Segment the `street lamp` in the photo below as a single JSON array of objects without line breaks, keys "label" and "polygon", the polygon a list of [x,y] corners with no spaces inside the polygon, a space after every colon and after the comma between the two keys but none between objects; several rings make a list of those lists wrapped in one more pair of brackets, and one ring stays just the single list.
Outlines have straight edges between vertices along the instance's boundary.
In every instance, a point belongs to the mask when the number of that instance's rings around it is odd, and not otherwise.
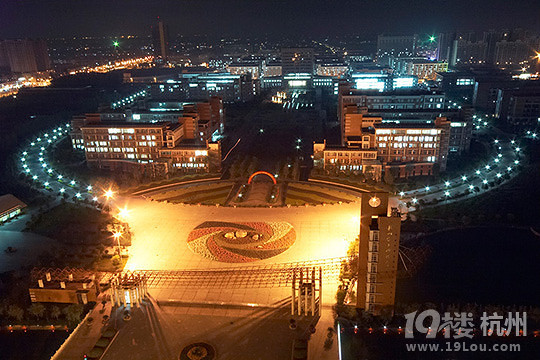
[{"label": "street lamp", "polygon": [[114,192],[113,191],[109,189],[110,190],[105,191],[104,196],[108,199],[112,198],[114,194]]}]

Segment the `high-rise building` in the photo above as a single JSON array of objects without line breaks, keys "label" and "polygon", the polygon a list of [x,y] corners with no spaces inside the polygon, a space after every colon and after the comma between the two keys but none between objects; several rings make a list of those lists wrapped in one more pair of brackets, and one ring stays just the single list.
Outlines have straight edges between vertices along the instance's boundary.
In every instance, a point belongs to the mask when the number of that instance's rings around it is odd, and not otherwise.
[{"label": "high-rise building", "polygon": [[154,50],[155,57],[164,62],[168,62],[169,52],[169,37],[168,26],[161,21],[158,21],[157,25],[155,25],[152,29],[153,42]]},{"label": "high-rise building", "polygon": [[406,36],[393,36],[379,35],[377,41],[377,63],[384,65],[388,65],[390,57],[405,57],[416,56],[416,47],[418,40],[418,35]]},{"label": "high-rise building", "polygon": [[314,48],[281,48],[282,68],[282,73],[284,76],[289,74],[298,73],[306,73],[312,75],[314,72]]},{"label": "high-rise building", "polygon": [[47,49],[47,45],[45,41],[40,39],[36,40],[30,39],[17,39],[15,40],[5,40],[0,43],[0,67],[8,68],[13,73],[19,74],[34,73],[52,69]]},{"label": "high-rise building", "polygon": [[387,311],[392,315],[395,299],[395,294],[399,249],[401,218],[396,208],[389,211],[389,193],[367,193],[362,195],[360,220],[359,243],[358,276],[357,285],[357,307],[375,315],[378,315]]}]

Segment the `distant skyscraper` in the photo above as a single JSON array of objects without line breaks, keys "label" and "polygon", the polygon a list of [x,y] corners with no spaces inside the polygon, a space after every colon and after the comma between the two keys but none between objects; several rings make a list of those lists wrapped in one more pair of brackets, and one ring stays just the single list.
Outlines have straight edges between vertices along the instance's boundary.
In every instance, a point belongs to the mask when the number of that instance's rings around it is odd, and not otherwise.
[{"label": "distant skyscraper", "polygon": [[418,40],[418,35],[409,36],[391,36],[379,35],[377,39],[377,63],[384,65],[388,65],[388,61],[390,57],[407,57],[416,56],[416,47]]},{"label": "distant skyscraper", "polygon": [[305,73],[314,74],[314,48],[281,48],[282,68],[282,73],[284,76],[289,74],[296,73]]},{"label": "distant skyscraper", "polygon": [[23,74],[26,73],[33,73],[41,71],[45,71],[51,69],[51,65],[47,49],[47,43],[43,40],[20,39],[16,40],[7,40],[0,42],[0,67],[8,68],[13,73]]},{"label": "distant skyscraper", "polygon": [[153,39],[154,51],[155,57],[160,59],[164,62],[168,61],[169,51],[169,37],[168,26],[163,23],[163,21],[158,21],[157,25],[153,27],[152,31]]}]

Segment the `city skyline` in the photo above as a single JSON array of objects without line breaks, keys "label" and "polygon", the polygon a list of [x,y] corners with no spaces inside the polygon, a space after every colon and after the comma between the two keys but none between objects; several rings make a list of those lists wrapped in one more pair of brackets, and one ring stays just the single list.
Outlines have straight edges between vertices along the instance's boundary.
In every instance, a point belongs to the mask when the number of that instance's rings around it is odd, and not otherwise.
[{"label": "city skyline", "polygon": [[360,2],[299,1],[292,3],[262,0],[255,2],[231,1],[225,2],[206,0],[197,2],[181,1],[177,2],[157,1],[149,5],[139,0],[134,0],[128,5],[104,1],[94,1],[90,7],[87,3],[76,3],[60,0],[46,2],[5,0],[0,5],[0,16],[4,25],[0,30],[0,38],[86,36],[146,35],[158,17],[170,25],[171,33],[188,35],[205,34],[211,36],[236,36],[248,34],[252,36],[328,36],[357,34],[374,35],[378,33],[434,33],[451,31],[482,30],[510,28],[528,28],[537,32],[540,28],[540,4],[526,1],[500,1],[451,2],[422,0],[409,3],[390,1],[374,2],[370,1]]}]

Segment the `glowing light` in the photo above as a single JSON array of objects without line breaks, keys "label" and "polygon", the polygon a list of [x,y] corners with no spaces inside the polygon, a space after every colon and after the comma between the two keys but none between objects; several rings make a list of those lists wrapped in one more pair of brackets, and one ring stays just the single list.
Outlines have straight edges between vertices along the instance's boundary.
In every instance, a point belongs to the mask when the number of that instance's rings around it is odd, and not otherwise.
[{"label": "glowing light", "polygon": [[114,47],[118,47],[119,46],[119,42],[118,41],[114,41],[113,44]]},{"label": "glowing light", "polygon": [[81,196],[81,193],[77,193],[74,195],[78,198],[82,197]]},{"label": "glowing light", "polygon": [[118,217],[123,220],[124,220],[129,217],[130,212],[131,211],[126,208],[128,207],[123,207],[125,208],[119,209]]},{"label": "glowing light", "polygon": [[483,184],[487,184],[488,182],[485,178],[482,182]]},{"label": "glowing light", "polygon": [[498,156],[500,159],[502,156],[502,154],[499,153]]},{"label": "glowing light", "polygon": [[429,37],[429,41],[432,42],[434,42],[436,39],[436,37],[432,35],[432,36]]},{"label": "glowing light", "polygon": [[472,190],[474,189],[474,185],[469,185],[469,189]]},{"label": "glowing light", "polygon": [[511,166],[507,167],[507,171],[509,172],[513,169],[510,167]]},{"label": "glowing light", "polygon": [[109,189],[110,190],[105,191],[104,196],[108,199],[112,198],[114,196],[114,192],[113,191]]},{"label": "glowing light", "polygon": [[490,165],[486,165],[485,168],[486,169],[490,170],[488,169],[490,169]]},{"label": "glowing light", "polygon": [[519,152],[521,150],[518,146],[515,150],[517,152]]},{"label": "glowing light", "polygon": [[450,192],[449,191],[445,191],[444,194],[444,195],[448,197],[449,195],[450,197]]},{"label": "glowing light", "polygon": [[460,178],[464,181],[466,181],[467,180],[467,176],[464,175]]},{"label": "glowing light", "polygon": [[402,191],[398,193],[400,194],[399,195],[402,197],[403,197],[405,193]]},{"label": "glowing light", "polygon": [[92,186],[90,185],[88,186],[87,187],[87,191],[91,191],[92,190]]},{"label": "glowing light", "polygon": [[97,203],[98,199],[97,197],[93,197],[92,199],[95,203],[96,201]]},{"label": "glowing light", "polygon": [[57,177],[60,181],[63,177],[62,175],[58,175]]},{"label": "glowing light", "polygon": [[475,174],[476,173],[478,175],[480,175],[481,171],[480,173],[480,170],[476,170]]},{"label": "glowing light", "polygon": [[64,187],[63,189],[62,187],[59,191],[60,193],[64,193],[65,191]]},{"label": "glowing light", "polygon": [[38,179],[37,175],[35,175],[31,178],[34,180],[37,180]]},{"label": "glowing light", "polygon": [[450,182],[449,181],[445,181],[445,183],[444,183],[446,187],[450,186]]},{"label": "glowing light", "polygon": [[70,185],[74,186],[76,183],[73,179],[70,183]]},{"label": "glowing light", "polygon": [[122,233],[120,232],[115,232],[113,235],[114,239],[118,240],[122,235]]},{"label": "glowing light", "polygon": [[44,185],[46,187],[50,186],[49,185],[49,182],[45,182]]},{"label": "glowing light", "polygon": [[519,160],[515,160],[514,163],[514,164],[518,165],[516,164],[519,164]]},{"label": "glowing light", "polygon": [[416,204],[418,200],[416,199],[418,198],[414,198],[411,200],[413,204]]},{"label": "glowing light", "polygon": [[497,178],[503,177],[502,176],[502,174],[500,173],[498,173],[496,174]]},{"label": "glowing light", "polygon": [[427,185],[425,188],[426,191],[429,191],[430,189],[429,185],[428,187]]}]

